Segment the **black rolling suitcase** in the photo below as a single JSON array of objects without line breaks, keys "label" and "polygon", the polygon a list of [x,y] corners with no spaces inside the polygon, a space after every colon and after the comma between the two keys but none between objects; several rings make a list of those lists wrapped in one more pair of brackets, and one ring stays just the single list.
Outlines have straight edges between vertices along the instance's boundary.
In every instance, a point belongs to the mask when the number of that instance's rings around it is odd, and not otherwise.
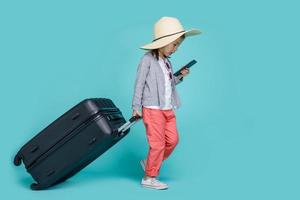
[{"label": "black rolling suitcase", "polygon": [[138,119],[133,116],[127,123],[121,112],[110,99],[100,98],[93,99],[86,99],[75,106],[44,129],[21,148],[15,157],[14,164],[18,166],[23,162],[27,170],[36,182],[31,185],[32,190],[41,190],[62,182],[78,172],[94,160],[128,134],[130,126],[135,123]]}]

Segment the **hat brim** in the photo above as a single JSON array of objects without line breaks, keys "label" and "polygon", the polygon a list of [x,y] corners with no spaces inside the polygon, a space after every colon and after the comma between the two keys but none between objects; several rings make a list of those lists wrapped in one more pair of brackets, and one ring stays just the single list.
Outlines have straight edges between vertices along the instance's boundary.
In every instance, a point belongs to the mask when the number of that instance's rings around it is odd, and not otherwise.
[{"label": "hat brim", "polygon": [[169,44],[177,39],[183,35],[186,35],[184,36],[188,37],[196,35],[201,34],[201,31],[197,29],[193,29],[180,33],[176,34],[168,37],[162,38],[158,40],[148,44],[141,47],[140,48],[145,50],[149,50],[156,49],[163,47]]}]

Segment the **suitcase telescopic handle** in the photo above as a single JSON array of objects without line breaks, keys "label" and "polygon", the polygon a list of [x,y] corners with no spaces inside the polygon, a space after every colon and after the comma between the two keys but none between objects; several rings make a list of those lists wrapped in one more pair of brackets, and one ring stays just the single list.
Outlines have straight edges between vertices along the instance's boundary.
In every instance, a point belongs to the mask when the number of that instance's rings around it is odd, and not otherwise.
[{"label": "suitcase telescopic handle", "polygon": [[142,118],[139,116],[132,116],[128,121],[119,128],[118,127],[118,132],[119,136],[123,136],[125,131],[128,129],[134,124]]}]

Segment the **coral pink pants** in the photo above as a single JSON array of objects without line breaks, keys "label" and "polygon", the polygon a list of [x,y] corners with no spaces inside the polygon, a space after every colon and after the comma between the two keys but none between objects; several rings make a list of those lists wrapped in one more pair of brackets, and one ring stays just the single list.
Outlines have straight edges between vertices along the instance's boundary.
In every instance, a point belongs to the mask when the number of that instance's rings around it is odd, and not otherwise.
[{"label": "coral pink pants", "polygon": [[178,142],[178,132],[176,126],[176,121],[175,114],[173,110],[166,110],[152,109],[143,107],[142,110],[143,121],[146,129],[147,138],[149,145],[149,150],[147,158],[145,171],[147,176],[157,176],[159,172],[162,162],[171,154]]}]

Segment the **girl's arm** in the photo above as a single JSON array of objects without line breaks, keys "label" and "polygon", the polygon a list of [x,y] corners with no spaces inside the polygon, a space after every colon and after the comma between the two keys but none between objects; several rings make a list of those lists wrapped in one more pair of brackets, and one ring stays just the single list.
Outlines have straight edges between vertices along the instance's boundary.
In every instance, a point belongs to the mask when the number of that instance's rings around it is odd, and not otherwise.
[{"label": "girl's arm", "polygon": [[183,77],[184,77],[189,74],[189,70],[190,69],[186,68],[182,70],[181,69],[181,74],[177,76],[175,76],[175,83],[176,85],[182,82],[183,81]]},{"label": "girl's arm", "polygon": [[144,56],[141,60],[140,62],[137,70],[137,74],[135,82],[134,93],[132,104],[132,108],[137,111],[141,108],[141,104],[143,91],[145,84],[146,78],[149,72],[150,66],[150,60],[148,56]]},{"label": "girl's arm", "polygon": [[176,85],[182,82],[183,80],[183,76],[182,78],[179,74],[179,76],[174,76],[175,82]]}]

